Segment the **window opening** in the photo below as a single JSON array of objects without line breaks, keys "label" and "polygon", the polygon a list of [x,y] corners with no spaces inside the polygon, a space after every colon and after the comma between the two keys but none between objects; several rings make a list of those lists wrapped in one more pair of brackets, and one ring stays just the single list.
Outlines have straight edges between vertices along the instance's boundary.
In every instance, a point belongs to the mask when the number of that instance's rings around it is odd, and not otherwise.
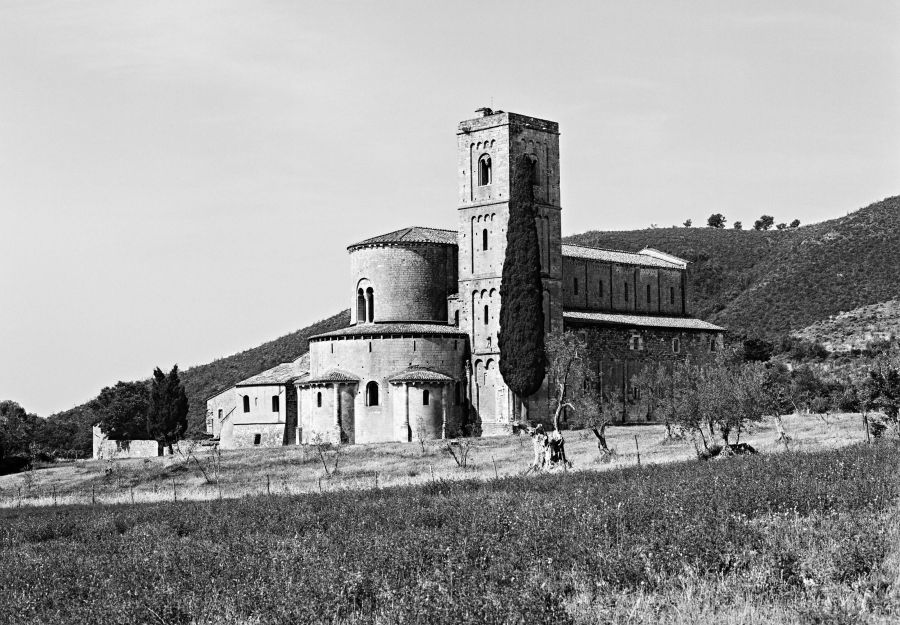
[{"label": "window opening", "polygon": [[670,304],[673,305],[675,304],[675,291],[674,287],[670,287]]},{"label": "window opening", "polygon": [[478,169],[478,180],[479,186],[484,186],[492,184],[492,164],[490,156],[485,154],[479,158]]},{"label": "window opening", "polygon": [[423,390],[422,399],[423,405],[427,406],[430,402],[430,394],[428,390]]},{"label": "window opening", "polygon": [[649,284],[646,287],[646,295],[647,305],[651,304],[652,300],[651,287]]},{"label": "window opening", "polygon": [[599,296],[601,299],[604,295],[604,285],[602,280],[600,280],[598,284],[599,284]]},{"label": "window opening", "polygon": [[579,292],[579,283],[578,278],[574,278],[573,285],[574,291],[574,295],[578,296]]},{"label": "window opening", "polygon": [[624,299],[626,302],[629,301],[629,285],[626,281],[624,284]]},{"label": "window opening", "polygon": [[247,413],[250,412],[250,400],[249,396],[245,395],[244,397],[243,395],[243,412]]},{"label": "window opening", "polygon": [[276,395],[272,397],[272,412],[279,412],[280,410],[280,397]]},{"label": "window opening", "polygon": [[482,247],[483,251],[489,250],[488,249],[488,233],[487,229],[483,229],[482,236]]},{"label": "window opening", "polygon": [[364,292],[362,288],[359,288],[357,294],[357,323],[364,323],[367,317],[366,314],[366,301]]},{"label": "window opening", "polygon": [[673,353],[680,353],[680,339],[676,338],[675,337],[672,341],[672,349]]},{"label": "window opening", "polygon": [[379,391],[378,384],[374,381],[370,381],[366,386],[366,406],[379,406]]},{"label": "window opening", "polygon": [[371,323],[374,319],[374,292],[372,287],[368,287],[366,290],[367,314],[367,321]]},{"label": "window opening", "polygon": [[484,325],[488,325],[489,319],[489,309],[487,305],[485,305],[483,309],[483,321]]},{"label": "window opening", "polygon": [[322,406],[322,392],[317,392],[317,407],[321,408]]},{"label": "window opening", "polygon": [[254,433],[253,446],[257,446],[261,444],[261,434],[257,433],[255,435]]}]

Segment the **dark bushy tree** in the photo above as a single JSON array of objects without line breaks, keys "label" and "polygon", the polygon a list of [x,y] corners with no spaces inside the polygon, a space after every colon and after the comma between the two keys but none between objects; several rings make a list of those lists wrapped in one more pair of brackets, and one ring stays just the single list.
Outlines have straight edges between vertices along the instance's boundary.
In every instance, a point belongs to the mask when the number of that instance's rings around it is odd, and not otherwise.
[{"label": "dark bushy tree", "polygon": [[30,445],[36,433],[42,427],[42,419],[33,414],[29,414],[16,402],[7,400],[0,402],[0,462],[7,456],[20,455],[28,455],[30,451]]},{"label": "dark bushy tree", "polygon": [[147,426],[147,415],[150,404],[150,393],[146,382],[124,382],[120,381],[113,387],[104,387],[98,397],[90,402],[90,407],[97,415],[102,430],[111,440],[131,440],[144,438],[148,435]]},{"label": "dark bushy tree", "polygon": [[177,365],[167,374],[157,367],[154,371],[150,392],[150,403],[147,418],[148,433],[161,444],[170,446],[179,440],[187,428],[187,415],[189,407],[185,390],[180,380]]},{"label": "dark bushy tree", "polygon": [[762,215],[760,219],[756,220],[754,223],[754,230],[769,230],[773,226],[774,222],[774,218],[769,215]]},{"label": "dark bushy tree", "polygon": [[733,229],[737,230],[741,230],[743,229],[743,225],[741,221],[737,221],[733,222]]},{"label": "dark bushy tree", "polygon": [[499,345],[500,353],[500,370],[506,384],[521,400],[523,419],[527,417],[527,398],[539,389],[544,379],[546,370],[544,344],[543,288],[541,277],[540,252],[535,220],[533,165],[524,154],[515,164],[509,207],[510,211],[505,258],[502,271]]},{"label": "dark bushy tree", "polygon": [[707,225],[710,227],[720,229],[725,227],[726,220],[723,214],[719,213],[715,213],[710,216],[707,221]]},{"label": "dark bushy tree", "polygon": [[762,338],[754,337],[744,339],[742,344],[743,350],[743,359],[747,362],[765,362],[769,360],[773,352],[774,345]]},{"label": "dark bushy tree", "polygon": [[789,224],[790,228],[797,228],[799,227],[801,223],[799,219],[795,219]]}]

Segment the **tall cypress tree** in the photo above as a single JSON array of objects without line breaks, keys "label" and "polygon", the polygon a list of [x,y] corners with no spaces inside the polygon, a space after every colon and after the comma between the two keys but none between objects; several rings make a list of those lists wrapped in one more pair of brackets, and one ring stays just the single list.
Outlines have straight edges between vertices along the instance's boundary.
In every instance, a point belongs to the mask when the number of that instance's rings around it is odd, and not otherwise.
[{"label": "tall cypress tree", "polygon": [[150,406],[147,416],[147,425],[149,434],[162,445],[170,446],[182,436],[187,427],[187,416],[189,405],[185,390],[180,380],[176,364],[167,376],[158,366],[154,371],[150,394]]},{"label": "tall cypress tree", "polygon": [[506,384],[522,401],[522,417],[527,417],[527,398],[539,389],[545,377],[546,366],[544,344],[543,289],[541,277],[540,251],[535,221],[534,184],[533,165],[526,155],[522,155],[514,164],[510,197],[506,252],[503,268],[500,292],[501,298],[499,345],[500,353],[500,370]]}]

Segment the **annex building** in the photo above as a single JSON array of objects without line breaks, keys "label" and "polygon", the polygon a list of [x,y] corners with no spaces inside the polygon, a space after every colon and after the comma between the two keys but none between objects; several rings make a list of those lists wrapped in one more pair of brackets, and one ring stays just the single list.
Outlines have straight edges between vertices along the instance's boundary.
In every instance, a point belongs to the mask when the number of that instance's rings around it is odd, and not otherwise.
[{"label": "annex building", "polygon": [[[724,329],[690,316],[686,261],[653,249],[628,252],[562,244],[558,123],[517,114],[481,109],[479,117],[460,122],[457,133],[458,162],[457,230],[408,227],[349,245],[350,274],[345,284],[352,317],[349,327],[310,338],[308,353],[247,379],[207,400],[207,429],[226,447],[304,444],[317,441],[363,443],[457,436],[464,424],[487,436],[510,433],[519,412],[519,400],[508,390],[499,371],[500,288],[512,183],[522,162],[530,167],[537,213],[535,225],[540,243],[545,326],[547,333],[574,329],[601,350],[601,392],[621,398],[623,420],[651,418],[630,380],[645,364],[707,353],[720,347]],[[549,417],[549,397],[546,387],[527,399],[529,417],[539,422]]]}]

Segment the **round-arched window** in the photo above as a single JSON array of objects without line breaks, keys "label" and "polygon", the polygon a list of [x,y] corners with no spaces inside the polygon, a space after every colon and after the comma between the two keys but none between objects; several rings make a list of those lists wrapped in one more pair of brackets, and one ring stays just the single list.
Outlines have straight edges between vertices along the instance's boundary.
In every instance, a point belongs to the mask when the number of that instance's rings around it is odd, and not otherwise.
[{"label": "round-arched window", "polygon": [[374,381],[369,381],[366,386],[366,406],[379,406],[379,389],[378,384]]}]

